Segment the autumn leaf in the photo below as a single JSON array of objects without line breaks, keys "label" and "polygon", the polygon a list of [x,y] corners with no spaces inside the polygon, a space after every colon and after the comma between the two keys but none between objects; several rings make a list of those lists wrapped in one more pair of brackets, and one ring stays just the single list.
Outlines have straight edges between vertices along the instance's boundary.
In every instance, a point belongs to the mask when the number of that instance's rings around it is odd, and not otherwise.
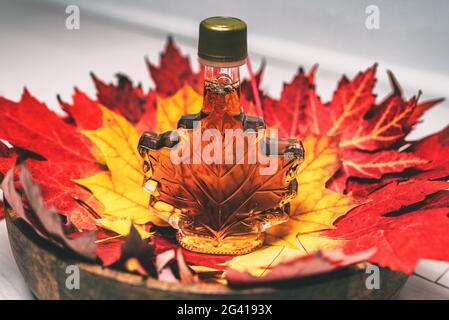
[{"label": "autumn leaf", "polygon": [[[154,90],[150,90],[145,94],[140,84],[135,87],[131,80],[126,76],[122,74],[117,74],[117,84],[111,83],[107,84],[92,73],[91,75],[97,90],[98,101],[93,101],[83,94],[81,96],[76,88],[73,100],[74,102],[73,107],[59,99],[63,108],[69,115],[69,121],[72,117],[79,130],[94,130],[101,126],[101,112],[97,106],[100,104],[124,116],[129,122],[133,123],[139,133],[149,130],[154,130],[156,123],[156,104],[157,94]],[[95,125],[85,126],[90,122],[95,122]],[[76,112],[80,110],[84,110],[84,112]],[[82,96],[86,97],[84,100]],[[77,117],[82,119],[76,119]]]},{"label": "autumn leaf", "polygon": [[84,93],[75,87],[74,95],[73,93],[72,98],[73,103],[70,104],[62,100],[62,99],[58,94],[58,100],[62,108],[68,115],[66,121],[76,126],[78,130],[94,130],[98,128],[102,125],[101,112],[98,102],[91,99]]},{"label": "autumn leaf", "polygon": [[148,239],[142,236],[141,232],[136,229],[134,225],[131,225],[131,228],[125,231],[119,231],[128,236],[124,237],[112,236],[109,233],[102,231],[97,232],[97,238],[96,242],[97,246],[96,252],[97,256],[105,267],[116,268],[139,274],[146,277],[151,276],[156,277],[155,266],[153,262],[153,246],[150,244]]},{"label": "autumn leaf", "polygon": [[156,270],[153,258],[152,250],[154,250],[147,239],[142,239],[140,233],[132,226],[128,233],[129,235],[126,239],[122,246],[120,251],[121,255],[119,260],[117,263],[122,265],[127,271],[137,273],[143,276],[156,276]]},{"label": "autumn leaf", "polygon": [[15,162],[15,154],[11,148],[10,148],[1,141],[0,142],[0,160],[1,158],[0,165],[0,183],[4,175],[12,166]]},{"label": "autumn leaf", "polygon": [[278,129],[280,137],[295,137],[305,132],[307,128],[303,126],[306,117],[305,110],[305,106],[307,99],[309,86],[311,85],[308,78],[303,69],[300,69],[291,81],[284,85],[279,101],[268,96],[263,97],[263,107],[265,120],[270,127]]},{"label": "autumn leaf", "polygon": [[156,267],[158,274],[158,280],[169,282],[176,282],[178,281],[173,273],[173,272],[169,266],[169,263],[173,261],[176,257],[176,253],[175,250],[169,250],[157,255],[156,256],[156,262],[155,260]]},{"label": "autumn leaf", "polygon": [[[252,86],[251,79],[244,79],[241,83],[241,93],[245,98],[246,100],[255,101],[254,92]],[[260,87],[262,82],[263,77],[265,72],[266,62],[267,61],[263,60],[257,71],[254,75],[255,85],[258,90],[257,94],[258,93],[261,97],[263,92],[262,91]]]},{"label": "autumn leaf", "polygon": [[116,266],[122,264],[127,271],[137,273],[146,277],[151,276],[157,278],[162,281],[174,282],[191,283],[199,282],[198,276],[193,273],[184,259],[183,250],[178,248],[178,250],[172,249],[161,253],[153,252],[154,248],[153,243],[141,239],[136,229],[131,229],[127,240],[122,244],[121,255],[119,259],[114,262]]},{"label": "autumn leaf", "polygon": [[141,162],[137,147],[139,136],[133,126],[123,117],[104,107],[100,107],[103,114],[103,126],[96,130],[81,131],[100,151],[107,167],[109,171],[101,172],[88,178],[74,180],[79,184],[85,187],[91,191],[97,200],[103,204],[104,210],[100,213],[103,218],[114,219],[128,219],[137,224],[144,224],[150,222],[158,224],[163,224],[151,211],[148,207],[149,196],[142,188],[143,175],[141,171]]},{"label": "autumn leaf", "polygon": [[[376,179],[355,179],[351,177],[344,171],[339,172],[338,175],[333,177],[330,182],[331,188],[335,190],[339,189],[350,193],[358,197],[365,197],[375,190],[393,181],[411,179],[429,180],[446,179],[449,175],[449,162],[445,155],[449,152],[447,138],[449,131],[449,127],[442,130],[432,135],[411,143],[410,146],[401,152],[400,155],[410,159],[416,158],[419,162],[404,171],[394,170],[385,173],[380,177],[376,175]],[[399,153],[399,151],[391,150],[389,151],[381,151],[371,154],[375,158],[378,153],[392,152]],[[348,151],[344,150],[345,154]]]},{"label": "autumn leaf", "polygon": [[446,99],[443,98],[439,98],[437,99],[433,99],[418,103],[416,107],[413,111],[411,115],[409,116],[408,125],[411,128],[417,124],[421,119],[425,112],[436,106],[441,103]]},{"label": "autumn leaf", "polygon": [[[23,204],[22,197],[16,189],[15,181],[14,177],[16,168],[14,164],[6,174],[3,179],[1,184],[1,188],[3,193],[3,197],[7,202],[9,206],[13,211],[15,215],[21,218],[31,225],[32,224],[27,215]],[[36,229],[36,233],[43,235],[40,230]]]},{"label": "autumn leaf", "polygon": [[418,100],[414,97],[407,101],[403,99],[402,89],[392,72],[388,72],[392,88],[391,94],[378,105],[374,105],[363,115],[363,119],[355,131],[349,127],[344,133],[340,143],[340,152],[343,164],[342,168],[331,180],[328,184],[330,188],[344,192],[351,192],[356,196],[361,197],[365,196],[374,190],[399,177],[410,178],[421,167],[429,163],[431,159],[416,153],[399,150],[402,145],[406,143],[405,137],[419,120],[423,113],[438,104],[443,99],[436,99],[418,103]]},{"label": "autumn leaf", "polygon": [[[4,176],[10,168],[12,168],[15,162],[15,153],[1,141],[0,142],[0,183],[4,180]],[[0,199],[0,219],[4,218],[4,213],[3,202],[1,198]]]},{"label": "autumn leaf", "polygon": [[357,204],[349,197],[328,190],[325,185],[327,180],[333,175],[340,165],[337,147],[337,141],[329,137],[309,135],[303,142],[306,152],[305,160],[299,169],[298,179],[298,195],[291,203],[292,208],[291,219],[297,223],[291,223],[300,226],[301,233],[310,233],[325,229],[333,228],[333,222],[342,215]]},{"label": "autumn leaf", "polygon": [[449,260],[448,248],[449,240],[446,236],[449,229],[449,209],[446,202],[442,202],[440,207],[426,208],[426,205],[433,203],[426,201],[427,197],[440,191],[449,188],[449,182],[437,181],[429,181],[409,180],[405,182],[393,182],[372,193],[369,198],[369,202],[353,210],[336,224],[336,228],[325,233],[328,237],[345,240],[345,252],[356,252],[370,248],[375,246],[377,252],[368,260],[381,266],[387,266],[394,270],[411,273],[420,259]]},{"label": "autumn leaf", "polygon": [[[121,235],[128,236],[130,230],[133,225],[132,220],[128,218],[117,219],[103,218],[95,219],[95,223],[99,226],[107,230],[109,230]],[[155,233],[148,232],[143,226],[135,225],[134,226],[136,230],[143,239],[148,238]]]},{"label": "autumn leaf", "polygon": [[158,96],[157,92],[153,91],[148,92],[146,103],[145,112],[141,116],[138,122],[134,126],[139,134],[141,134],[146,131],[151,131],[156,130],[157,124],[157,104]]},{"label": "autumn leaf", "polygon": [[[104,107],[101,107],[103,124],[101,128],[94,130],[85,130],[81,131],[101,152],[114,182],[125,180],[125,186],[129,183],[133,183],[137,184],[141,183],[142,173],[141,175],[139,155],[136,147],[138,142],[139,137],[133,126],[123,117],[111,111]],[[127,191],[124,186],[120,191]]]},{"label": "autumn leaf", "polygon": [[61,247],[64,247],[79,255],[92,260],[96,259],[95,248],[95,231],[81,233],[75,236],[70,234],[67,227],[64,223],[61,214],[53,207],[46,207],[43,200],[40,187],[32,181],[31,173],[28,170],[25,165],[20,165],[19,168],[20,183],[28,206],[30,210],[24,208],[21,195],[15,190],[14,175],[14,166],[7,174],[5,180],[2,184],[2,187],[5,191],[5,197],[15,211],[15,213],[32,227],[42,236],[53,243]]},{"label": "autumn leaf", "polygon": [[[224,263],[232,258],[232,256],[222,255],[215,255],[205,254],[189,251],[181,248],[183,256],[186,262],[192,265],[209,267],[209,268],[221,270],[225,268]],[[151,238],[154,245],[155,254],[158,255],[168,251],[175,251],[180,248],[178,244],[163,237],[157,235]]]},{"label": "autumn leaf", "polygon": [[420,172],[414,177],[421,179],[442,179],[449,177],[449,125],[445,128],[437,133],[413,143],[406,151],[410,153],[421,157],[430,161],[426,162],[428,163],[420,164],[417,168]]},{"label": "autumn leaf", "polygon": [[247,64],[248,70],[250,74],[250,79],[246,79],[241,82],[241,91],[240,100],[242,107],[243,111],[248,115],[252,115],[256,116],[263,117],[263,112],[261,102],[261,97],[263,97],[263,92],[261,88],[261,84],[265,69],[265,60],[263,60],[258,70],[255,74],[251,73],[252,69],[250,71],[250,60],[248,57]]},{"label": "autumn leaf", "polygon": [[[279,102],[268,97],[264,98],[264,109],[267,114],[267,121],[275,127],[280,127],[280,123],[287,128],[291,125],[298,127],[296,134],[304,138],[305,131],[320,135],[330,135],[339,140],[339,153],[342,163],[341,167],[327,184],[329,188],[340,193],[353,191],[355,195],[362,197],[382,185],[374,181],[388,175],[409,174],[426,165],[430,168],[429,159],[412,152],[396,150],[402,145],[407,134],[419,120],[423,113],[439,103],[442,99],[436,99],[418,103],[416,98],[405,101],[402,96],[402,90],[393,74],[389,72],[392,88],[391,94],[378,105],[375,101],[375,96],[372,91],[376,81],[375,77],[376,65],[358,74],[352,80],[342,77],[330,103],[323,103],[317,93],[313,82],[316,67],[311,70],[307,76],[301,70],[290,84],[285,85]],[[280,130],[281,135],[295,134],[291,131]],[[285,111],[280,113],[282,106]],[[353,187],[359,185],[358,190]],[[444,171],[442,166],[439,171]]]},{"label": "autumn leaf", "polygon": [[185,262],[183,254],[181,250],[176,251],[172,250],[159,254],[153,253],[154,248],[152,244],[146,240],[141,238],[136,228],[132,227],[126,240],[122,245],[120,258],[114,265],[122,265],[127,271],[136,273],[146,277],[151,276],[160,280],[173,282],[192,283],[199,282],[198,276],[193,273]]},{"label": "autumn leaf", "polygon": [[[374,104],[375,98],[373,91],[375,80],[375,74],[377,66],[376,64],[364,72],[359,73],[353,80],[349,81],[344,77],[341,79],[332,99],[328,107],[330,114],[329,116],[332,126],[325,132],[329,135],[334,136],[342,133],[350,128],[357,127],[369,109]],[[323,114],[320,118],[324,118]]]},{"label": "autumn leaf", "polygon": [[282,262],[268,271],[262,276],[256,277],[247,272],[243,272],[232,269],[226,270],[226,278],[231,286],[258,285],[263,285],[272,284],[276,282],[302,278],[323,273],[334,271],[340,268],[353,265],[368,260],[376,251],[372,249],[349,255],[345,254],[342,249],[336,249],[332,251],[316,252],[309,255],[298,257]]},{"label": "autumn leaf", "polygon": [[119,261],[122,253],[122,247],[125,241],[124,237],[120,235],[110,236],[112,235],[103,231],[98,231],[96,241],[96,253],[97,257],[101,260],[103,266],[108,267]]},{"label": "autumn leaf", "polygon": [[4,207],[3,209],[4,205],[2,200],[0,200],[0,220],[4,218],[5,216]]},{"label": "autumn leaf", "polygon": [[106,106],[110,109],[115,111],[123,116],[133,123],[137,123],[145,112],[147,108],[147,96],[143,91],[141,85],[134,86],[129,78],[122,74],[117,74],[117,85],[111,84],[106,84],[103,82],[92,73],[91,75],[97,90],[97,94],[98,100],[102,105]]},{"label": "autumn leaf", "polygon": [[193,72],[188,57],[183,56],[171,37],[169,37],[165,48],[160,57],[160,62],[159,66],[153,65],[147,58],[146,61],[147,67],[151,76],[155,83],[156,87],[156,91],[164,97],[167,97],[173,95],[186,85],[187,85],[194,89],[196,92],[201,93],[203,88],[202,87],[201,78],[200,74]]},{"label": "autumn leaf", "polygon": [[449,206],[449,191],[447,190],[443,190],[432,194],[426,197],[426,201],[420,207],[420,209],[425,209],[444,208],[448,208]]},{"label": "autumn leaf", "polygon": [[386,148],[403,139],[408,132],[407,121],[413,110],[416,106],[416,100],[414,97],[405,103],[399,96],[391,96],[382,103],[374,108],[372,112],[372,117],[364,120],[360,126],[353,133],[349,131],[343,134],[340,144],[341,147],[352,147],[364,150],[371,151],[377,150],[381,148]]},{"label": "autumn leaf", "polygon": [[190,284],[199,282],[199,279],[197,275],[193,274],[193,273],[187,265],[185,261],[184,256],[182,250],[178,249],[176,253],[176,258],[181,282]]},{"label": "autumn leaf", "polygon": [[202,102],[202,96],[193,90],[189,85],[185,85],[172,96],[167,98],[158,97],[157,102],[157,132],[161,133],[176,129],[178,120],[185,114],[193,114],[198,112],[201,110]]},{"label": "autumn leaf", "polygon": [[385,174],[393,172],[401,172],[409,168],[418,167],[429,162],[429,161],[422,158],[414,154],[405,152],[401,152],[394,150],[388,150],[371,153],[363,152],[352,150],[343,150],[344,158],[342,161],[343,169],[345,173],[348,177],[355,177],[375,179],[379,179]]},{"label": "autumn leaf", "polygon": [[303,126],[312,133],[319,135],[325,135],[331,127],[333,123],[331,118],[329,116],[329,107],[322,103],[321,99],[317,93],[314,88],[308,88],[308,97],[306,106],[307,110],[307,116],[306,121]]},{"label": "autumn leaf", "polygon": [[[402,142],[405,137],[410,131],[423,112],[437,104],[432,102],[428,105],[424,107],[418,108],[418,97],[413,97],[408,100],[404,100],[402,96],[402,90],[392,72],[388,70],[388,74],[392,88],[392,92],[381,102],[375,105],[374,100],[370,100],[372,106],[363,113],[361,113],[359,118],[355,119],[356,125],[348,127],[343,131],[341,136],[340,147],[345,148],[355,148],[368,151],[374,151],[387,148]],[[330,129],[329,134],[334,134]]]},{"label": "autumn leaf", "polygon": [[[33,176],[40,183],[46,206],[55,205],[79,229],[92,230],[96,227],[88,210],[81,206],[75,199],[80,199],[95,207],[96,203],[88,192],[78,187],[73,183],[72,179],[88,176],[98,172],[98,168],[90,152],[90,144],[88,140],[76,131],[74,127],[66,123],[53,112],[48,109],[46,105],[36,100],[26,89],[19,102],[14,102],[4,98],[0,98],[0,139],[4,139],[17,148],[31,151],[43,157],[44,161],[29,160],[28,166]],[[1,171],[5,174],[6,165],[10,160],[2,162]]]},{"label": "autumn leaf", "polygon": [[285,137],[302,136],[307,132],[337,136],[349,127],[356,127],[358,122],[362,121],[363,116],[369,109],[374,102],[374,97],[372,90],[375,83],[375,75],[376,65],[363,72],[358,74],[353,80],[348,80],[345,76],[341,79],[331,101],[327,104],[323,104],[315,91],[314,82],[316,66],[307,74],[301,68],[290,83],[284,85],[279,101],[266,96],[263,101],[264,115],[268,125],[280,129],[280,135]]}]

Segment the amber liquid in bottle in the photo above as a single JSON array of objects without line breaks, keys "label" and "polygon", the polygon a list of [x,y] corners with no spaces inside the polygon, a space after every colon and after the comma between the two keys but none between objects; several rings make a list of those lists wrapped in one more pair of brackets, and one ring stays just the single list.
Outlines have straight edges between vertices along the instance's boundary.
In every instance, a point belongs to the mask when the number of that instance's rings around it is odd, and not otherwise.
[{"label": "amber liquid in bottle", "polygon": [[[239,67],[220,67],[203,65],[205,77],[203,107],[199,114],[185,115],[179,121],[177,130],[160,134],[145,132],[141,138],[139,145],[139,151],[144,159],[145,183],[146,188],[150,193],[150,205],[154,213],[178,230],[177,235],[178,242],[185,248],[192,251],[213,254],[225,254],[234,255],[247,253],[261,246],[264,241],[264,231],[270,227],[288,220],[289,202],[297,193],[296,175],[298,166],[303,159],[303,149],[301,143],[294,139],[276,139],[267,135],[263,118],[245,115],[242,111],[240,99]],[[185,161],[173,161],[173,152]]]}]

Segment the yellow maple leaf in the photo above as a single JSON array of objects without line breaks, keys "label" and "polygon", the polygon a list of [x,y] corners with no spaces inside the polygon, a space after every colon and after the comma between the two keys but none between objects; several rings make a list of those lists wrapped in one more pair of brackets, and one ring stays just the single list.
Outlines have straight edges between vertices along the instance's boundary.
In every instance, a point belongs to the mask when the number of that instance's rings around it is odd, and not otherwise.
[{"label": "yellow maple leaf", "polygon": [[111,173],[114,182],[121,182],[119,187],[125,188],[129,183],[141,184],[142,180],[141,164],[141,160],[136,147],[138,143],[139,136],[135,128],[122,116],[102,106],[101,105],[103,125],[99,129],[93,130],[82,130],[81,133],[88,137],[101,154],[97,159],[103,160]]},{"label": "yellow maple leaf", "polygon": [[[99,219],[94,219],[95,223],[105,229],[110,230],[120,235],[128,235],[131,229],[132,221],[128,218],[110,219],[112,218],[103,218]],[[154,233],[146,231],[143,226],[134,224],[135,227],[142,239],[149,238]]]},{"label": "yellow maple leaf", "polygon": [[298,195],[291,203],[291,212],[289,221],[268,230],[266,236],[266,243],[264,247],[252,253],[234,258],[227,263],[229,267],[239,270],[245,270],[259,276],[270,266],[277,264],[283,260],[307,254],[314,251],[334,248],[341,245],[340,241],[319,237],[322,231],[333,228],[333,223],[341,216],[358,204],[348,196],[336,193],[326,188],[325,184],[338,168],[340,164],[337,147],[337,142],[332,137],[309,135],[302,141],[305,149],[305,158],[299,169],[298,176]]},{"label": "yellow maple leaf", "polygon": [[161,133],[164,132],[176,129],[178,120],[185,114],[191,114],[199,112],[202,106],[202,97],[188,85],[186,84],[172,96],[165,98],[157,97],[157,132]]},{"label": "yellow maple leaf", "polygon": [[160,225],[166,225],[161,220],[156,217],[148,207],[149,195],[142,189],[143,174],[141,171],[141,159],[137,150],[137,146],[139,137],[137,131],[125,118],[102,106],[101,107],[103,118],[103,126],[96,130],[80,131],[90,139],[100,154],[97,160],[103,160],[109,171],[102,172],[91,177],[83,179],[76,180],[76,182],[90,190],[98,201],[102,203],[105,209],[101,213],[102,218],[109,219],[112,225],[115,219],[128,219],[136,224],[144,224],[150,222]]}]

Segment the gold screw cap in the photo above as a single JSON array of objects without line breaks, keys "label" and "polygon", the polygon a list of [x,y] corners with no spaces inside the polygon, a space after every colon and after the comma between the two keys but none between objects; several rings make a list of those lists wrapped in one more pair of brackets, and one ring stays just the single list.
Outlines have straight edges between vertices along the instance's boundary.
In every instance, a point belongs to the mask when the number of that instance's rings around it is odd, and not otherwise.
[{"label": "gold screw cap", "polygon": [[200,23],[199,30],[198,56],[202,59],[214,62],[232,62],[243,61],[247,56],[247,27],[245,22],[237,18],[231,17],[211,17],[204,20]]}]

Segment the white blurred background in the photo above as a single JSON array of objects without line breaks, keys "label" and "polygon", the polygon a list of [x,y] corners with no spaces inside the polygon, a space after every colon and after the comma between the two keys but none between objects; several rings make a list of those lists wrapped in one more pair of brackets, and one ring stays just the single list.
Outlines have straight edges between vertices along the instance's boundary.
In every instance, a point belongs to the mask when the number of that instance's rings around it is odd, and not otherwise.
[{"label": "white blurred background", "polygon": [[[375,62],[379,62],[377,93],[381,99],[388,91],[388,81],[385,70],[390,69],[395,73],[407,96],[423,91],[423,98],[449,97],[449,1],[439,0],[418,1],[402,0],[354,0],[338,1],[332,0],[296,1],[230,0],[225,1],[125,0],[0,0],[0,94],[17,101],[25,85],[38,99],[45,101],[53,109],[58,110],[56,94],[61,94],[64,100],[69,100],[75,85],[94,98],[95,92],[88,72],[92,71],[105,81],[112,81],[116,72],[123,72],[147,88],[153,85],[145,67],[144,55],[156,64],[168,34],[172,35],[185,54],[190,54],[196,68],[196,46],[199,21],[209,16],[228,15],[239,17],[246,21],[249,27],[248,44],[254,68],[259,65],[261,58],[266,58],[267,66],[262,88],[278,97],[284,81],[290,80],[299,65],[309,68],[315,63],[320,64],[317,80],[319,94],[326,100],[330,98],[338,80],[343,72],[352,78],[357,71],[366,69]],[[400,298],[449,298],[449,289],[427,284],[438,283],[449,287],[448,264],[426,262],[419,267],[417,277],[407,284]],[[30,298],[10,255],[3,222],[0,226],[0,298]],[[447,125],[449,118],[449,101],[445,102],[425,115],[425,120],[412,135],[414,139],[436,131]],[[80,30],[66,29],[66,5],[77,5],[80,10]],[[364,11],[370,4],[379,7],[380,29],[370,30],[364,25],[368,14]]]}]

